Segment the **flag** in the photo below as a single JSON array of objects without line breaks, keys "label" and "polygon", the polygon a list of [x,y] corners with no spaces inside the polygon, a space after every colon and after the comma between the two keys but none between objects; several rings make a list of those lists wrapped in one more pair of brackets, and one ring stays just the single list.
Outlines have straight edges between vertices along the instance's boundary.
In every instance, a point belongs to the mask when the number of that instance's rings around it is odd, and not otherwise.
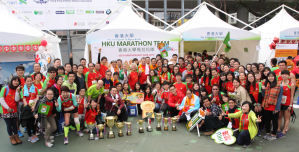
[{"label": "flag", "polygon": [[231,48],[230,39],[230,32],[228,32],[223,42],[224,45],[225,43],[225,49],[223,50],[227,53]]}]

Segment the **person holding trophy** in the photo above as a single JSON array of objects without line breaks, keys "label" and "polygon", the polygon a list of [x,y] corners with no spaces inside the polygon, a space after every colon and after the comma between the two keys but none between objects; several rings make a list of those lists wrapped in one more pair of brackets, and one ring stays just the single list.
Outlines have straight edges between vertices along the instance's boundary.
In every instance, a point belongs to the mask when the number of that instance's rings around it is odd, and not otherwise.
[{"label": "person holding trophy", "polygon": [[120,97],[117,93],[117,89],[114,86],[110,88],[110,94],[109,92],[105,98],[106,104],[104,109],[108,111],[107,116],[117,116],[119,121],[122,122],[127,120],[127,116],[126,109],[123,102]]},{"label": "person holding trophy", "polygon": [[77,131],[77,135],[81,137],[83,137],[83,133],[80,130],[80,123],[78,115],[78,105],[76,99],[76,95],[69,93],[69,88],[66,86],[62,86],[61,89],[61,94],[58,99],[58,102],[55,102],[55,105],[58,112],[62,111],[64,115],[65,122],[64,129],[65,138],[64,140],[64,144],[68,144],[69,143],[68,136],[70,120],[71,114],[73,114],[74,119]]},{"label": "person holding trophy", "polygon": [[189,88],[188,88],[186,93],[187,95],[183,100],[181,104],[177,106],[177,110],[180,110],[179,114],[177,118],[181,121],[185,121],[185,120],[189,121],[198,110],[200,106],[199,97],[193,94],[192,90]]}]

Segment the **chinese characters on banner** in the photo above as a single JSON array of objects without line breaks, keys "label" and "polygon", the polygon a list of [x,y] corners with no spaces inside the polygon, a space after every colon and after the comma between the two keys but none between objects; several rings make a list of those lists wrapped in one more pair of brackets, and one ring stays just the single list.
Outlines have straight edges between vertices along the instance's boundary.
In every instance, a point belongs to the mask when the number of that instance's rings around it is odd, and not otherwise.
[{"label": "chinese characters on banner", "polygon": [[211,138],[214,139],[215,143],[222,144],[220,143],[224,143],[226,145],[231,145],[235,143],[236,142],[236,138],[233,135],[233,130],[229,128],[222,128],[218,130],[212,135],[211,134]]},{"label": "chinese characters on banner", "polygon": [[[277,58],[278,62],[284,60],[289,56],[295,57],[296,55],[297,57],[298,43],[290,44],[281,44],[277,43],[276,46],[275,54],[275,58]],[[289,41],[288,39],[287,41]]]},{"label": "chinese characters on banner", "polygon": [[96,64],[98,57],[98,49],[102,47],[101,57],[105,56],[108,60],[108,64],[110,61],[120,59],[125,63],[129,65],[132,63],[133,58],[137,58],[139,61],[142,57],[146,57],[155,58],[157,54],[163,54],[165,58],[166,58],[171,61],[173,53],[174,54],[178,54],[178,42],[176,41],[100,41],[102,42],[97,42],[91,43],[91,50],[92,62]]}]

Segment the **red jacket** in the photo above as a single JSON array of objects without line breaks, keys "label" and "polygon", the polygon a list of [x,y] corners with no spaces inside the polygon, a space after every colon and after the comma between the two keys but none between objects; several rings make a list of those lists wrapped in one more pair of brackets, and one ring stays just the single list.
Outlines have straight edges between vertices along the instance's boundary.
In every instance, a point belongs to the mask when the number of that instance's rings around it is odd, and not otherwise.
[{"label": "red jacket", "polygon": [[177,91],[177,95],[175,97],[171,92],[169,96],[168,105],[171,107],[175,107],[175,104],[181,104],[182,101],[185,96],[179,91],[177,89],[176,93]]},{"label": "red jacket", "polygon": [[111,111],[109,110],[114,111],[118,109],[121,110],[124,106],[124,104],[121,99],[119,95],[118,94],[118,99],[117,106],[119,107],[113,106],[112,108],[112,103],[114,103],[114,101],[110,93],[105,97],[105,104],[106,102],[105,109],[109,111]]}]

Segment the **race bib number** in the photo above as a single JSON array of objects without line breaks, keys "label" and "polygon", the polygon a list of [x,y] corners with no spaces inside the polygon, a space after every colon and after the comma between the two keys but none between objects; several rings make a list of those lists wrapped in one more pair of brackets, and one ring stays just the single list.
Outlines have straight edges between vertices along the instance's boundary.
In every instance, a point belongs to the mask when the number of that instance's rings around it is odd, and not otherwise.
[{"label": "race bib number", "polygon": [[34,100],[29,100],[29,106],[32,107],[33,107],[35,103]]},{"label": "race bib number", "polygon": [[75,107],[73,106],[71,106],[67,108],[64,108],[64,111],[71,111],[75,109]]},{"label": "race bib number", "polygon": [[97,80],[93,80],[92,83],[92,84],[96,84],[97,82]]},{"label": "race bib number", "polygon": [[285,104],[287,100],[287,96],[282,95],[284,96],[282,96],[281,104]]}]

